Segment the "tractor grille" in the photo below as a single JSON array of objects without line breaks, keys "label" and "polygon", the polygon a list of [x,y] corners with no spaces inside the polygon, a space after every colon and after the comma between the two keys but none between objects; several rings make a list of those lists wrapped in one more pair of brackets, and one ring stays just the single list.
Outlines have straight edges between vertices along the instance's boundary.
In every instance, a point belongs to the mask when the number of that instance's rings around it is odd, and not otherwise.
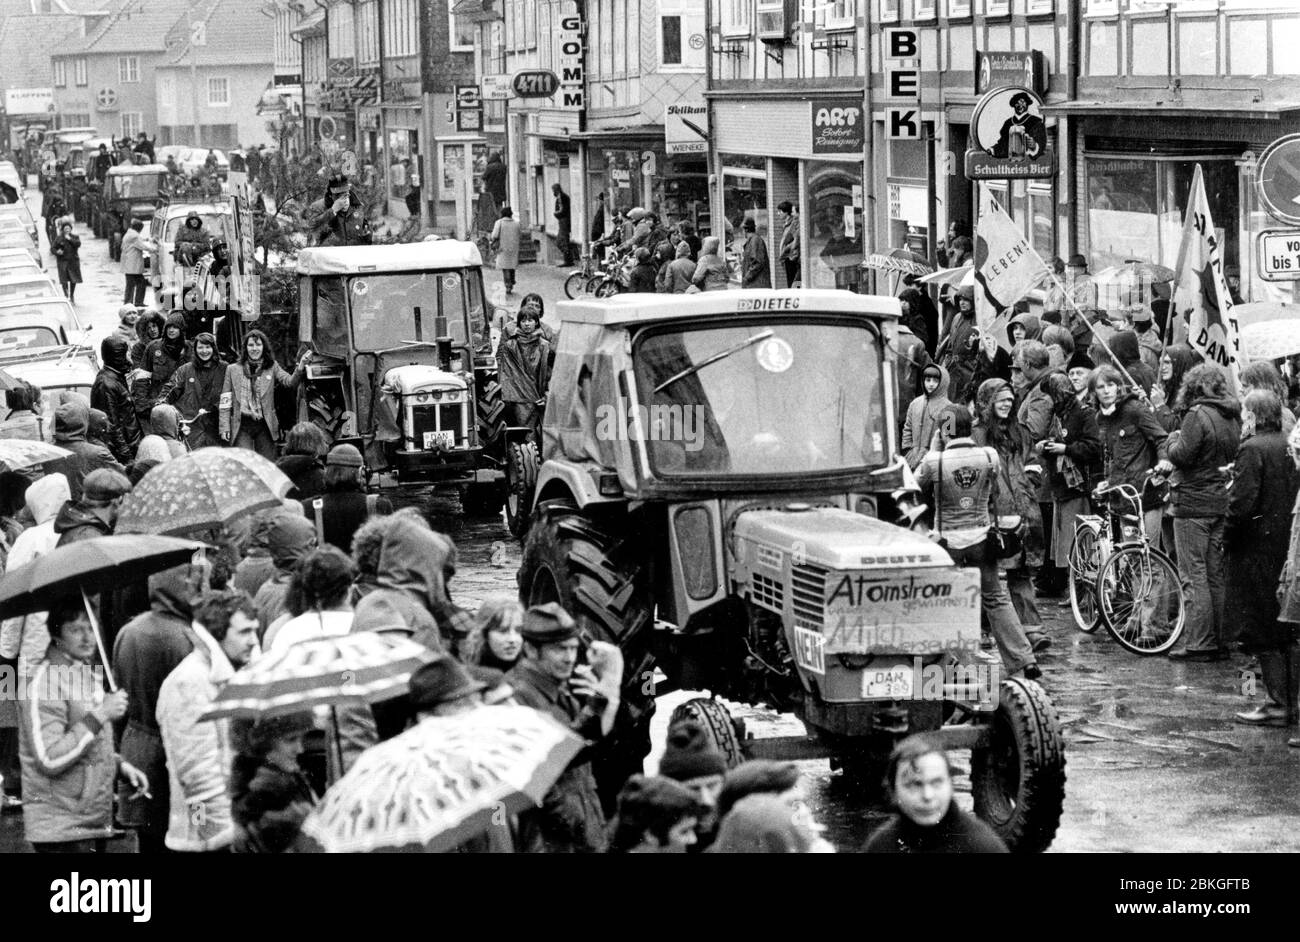
[{"label": "tractor grille", "polygon": [[784,593],[782,585],[777,581],[758,574],[752,574],[751,579],[751,600],[755,604],[781,614],[784,606]]},{"label": "tractor grille", "polygon": [[467,443],[466,403],[417,405],[410,407],[411,425],[411,436],[414,440],[414,448],[424,449],[424,436],[426,432],[449,431],[454,433],[454,447],[466,447]]},{"label": "tractor grille", "polygon": [[825,585],[827,570],[823,568],[806,564],[792,565],[792,605],[795,616],[820,626],[824,623],[825,611]]}]

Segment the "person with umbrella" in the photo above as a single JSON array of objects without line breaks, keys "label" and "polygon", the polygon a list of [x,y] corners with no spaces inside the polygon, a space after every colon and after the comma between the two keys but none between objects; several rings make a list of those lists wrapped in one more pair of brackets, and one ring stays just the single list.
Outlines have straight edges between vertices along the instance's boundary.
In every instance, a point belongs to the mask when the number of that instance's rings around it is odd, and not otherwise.
[{"label": "person with umbrella", "polygon": [[59,536],[59,546],[93,538],[112,534],[117,520],[118,508],[122,499],[131,489],[131,483],[125,475],[107,468],[100,468],[87,475],[84,480],[81,500],[70,501],[61,508],[54,522],[54,530]]},{"label": "person with umbrella", "polygon": [[114,752],[111,724],[125,717],[129,699],[124,691],[102,694],[102,680],[93,664],[97,651],[95,631],[80,599],[54,607],[49,614],[50,645],[44,660],[36,669],[20,712],[20,743],[23,785],[24,834],[38,853],[102,853],[112,833],[113,785],[120,775],[140,796],[149,793],[148,777]]},{"label": "person with umbrella", "polygon": [[[570,615],[555,602],[529,607],[523,620],[524,658],[506,675],[519,703],[544,712],[592,743],[600,740],[612,730],[620,701],[623,664],[621,653],[615,646],[601,642],[590,642],[586,664],[579,665],[579,628]],[[606,850],[605,819],[587,749],[573,760],[545,797],[541,808],[520,816],[521,846],[528,852],[600,853]]]},{"label": "person with umbrella", "polygon": [[121,688],[129,694],[126,725],[119,744],[123,756],[145,772],[153,784],[151,796],[120,796],[118,819],[123,826],[136,828],[140,853],[164,853],[170,808],[170,794],[164,750],[156,714],[158,700],[164,681],[194,649],[189,636],[194,592],[191,564],[185,563],[149,577],[149,610],[128,622],[114,640],[112,660]]},{"label": "person with umbrella", "polygon": [[246,595],[233,589],[205,593],[194,602],[190,633],[195,648],[161,684],[156,714],[167,761],[170,791],[170,812],[165,844],[169,850],[188,852],[215,852],[228,850],[234,836],[229,789],[232,758],[228,720],[200,720],[229,679],[255,656],[258,648],[256,615]]}]

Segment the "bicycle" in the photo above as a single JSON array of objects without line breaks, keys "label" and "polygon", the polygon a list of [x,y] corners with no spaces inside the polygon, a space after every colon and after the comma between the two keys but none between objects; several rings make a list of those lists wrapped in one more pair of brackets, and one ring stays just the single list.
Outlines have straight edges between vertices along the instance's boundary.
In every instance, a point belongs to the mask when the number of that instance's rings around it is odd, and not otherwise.
[{"label": "bicycle", "polygon": [[598,270],[593,256],[585,253],[581,258],[581,267],[570,273],[564,284],[565,295],[569,299],[575,299],[586,296],[591,293],[589,286],[591,281],[597,274]]},{"label": "bicycle", "polygon": [[[1134,514],[1091,514],[1078,516],[1069,557],[1068,575],[1071,607],[1079,629],[1090,634],[1103,624],[1118,643],[1128,651],[1141,655],[1161,654],[1173,647],[1184,629],[1186,613],[1181,584],[1176,568],[1168,556],[1148,543],[1140,491],[1135,486],[1124,484],[1098,487],[1092,495],[1098,501],[1114,493],[1133,508]],[[1113,520],[1120,526],[1117,542]]]}]

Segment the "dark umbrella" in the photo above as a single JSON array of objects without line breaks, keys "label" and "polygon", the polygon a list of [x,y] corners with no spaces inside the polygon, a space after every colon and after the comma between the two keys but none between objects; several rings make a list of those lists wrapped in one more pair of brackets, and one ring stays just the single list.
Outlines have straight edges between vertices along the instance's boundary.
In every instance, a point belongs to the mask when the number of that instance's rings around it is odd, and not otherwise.
[{"label": "dark umbrella", "polygon": [[925,257],[907,248],[893,248],[886,254],[875,253],[868,255],[861,267],[909,275],[922,276],[935,272]]},{"label": "dark umbrella", "polygon": [[213,529],[262,510],[279,507],[293,482],[269,461],[253,451],[240,448],[209,447],[203,448],[159,465],[148,472],[121,503],[116,529],[117,533],[152,533],[177,535]]},{"label": "dark umbrella", "polygon": [[[7,617],[46,611],[70,597],[80,594],[94,624],[96,620],[88,599],[90,595],[118,588],[190,560],[205,548],[203,543],[169,537],[115,535],[89,539],[58,547],[42,557],[8,572],[0,580],[0,611]],[[108,659],[96,622],[95,635],[101,658],[107,669]],[[108,676],[111,687],[116,687],[110,670]]]}]

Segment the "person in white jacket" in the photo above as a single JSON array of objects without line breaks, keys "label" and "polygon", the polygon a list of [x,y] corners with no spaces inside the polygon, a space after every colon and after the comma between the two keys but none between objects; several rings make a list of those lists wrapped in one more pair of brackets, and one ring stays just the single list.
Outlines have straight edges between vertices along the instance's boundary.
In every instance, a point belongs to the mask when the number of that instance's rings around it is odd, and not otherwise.
[{"label": "person in white jacket", "polygon": [[194,602],[191,630],[194,649],[162,683],[156,713],[167,761],[170,789],[170,812],[165,844],[169,850],[184,852],[228,852],[234,836],[228,787],[233,756],[227,720],[200,721],[222,688],[239,668],[250,662],[258,654],[258,621],[250,599],[238,590],[209,591]]}]

